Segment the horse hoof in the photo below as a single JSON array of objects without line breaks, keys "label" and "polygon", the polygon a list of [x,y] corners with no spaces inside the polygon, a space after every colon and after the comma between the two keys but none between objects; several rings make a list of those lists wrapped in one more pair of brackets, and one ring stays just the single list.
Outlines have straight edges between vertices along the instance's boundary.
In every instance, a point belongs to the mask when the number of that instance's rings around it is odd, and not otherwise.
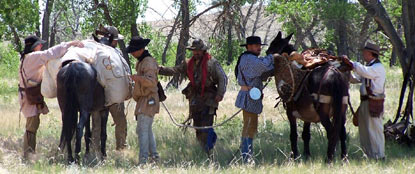
[{"label": "horse hoof", "polygon": [[345,164],[349,164],[348,156],[346,154],[343,158],[342,156],[342,163]]}]

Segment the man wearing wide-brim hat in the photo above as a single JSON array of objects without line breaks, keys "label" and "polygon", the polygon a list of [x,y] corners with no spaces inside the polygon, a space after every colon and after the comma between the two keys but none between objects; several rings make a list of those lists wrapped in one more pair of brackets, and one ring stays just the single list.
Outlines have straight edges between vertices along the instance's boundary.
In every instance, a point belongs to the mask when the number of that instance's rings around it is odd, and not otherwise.
[{"label": "man wearing wide-brim hat", "polygon": [[133,98],[136,102],[135,115],[137,122],[136,132],[138,136],[139,146],[139,163],[144,164],[150,161],[159,161],[159,155],[156,149],[156,141],[152,130],[152,126],[155,114],[159,113],[159,106],[158,83],[158,65],[156,61],[145,47],[149,44],[150,40],[139,37],[133,37],[129,43],[128,47],[126,49],[127,52],[137,59],[136,68],[137,74],[132,75],[131,77],[135,82],[133,93]]},{"label": "man wearing wide-brim hat", "polygon": [[[212,126],[213,124],[214,117],[220,101],[222,101],[226,91],[227,81],[227,77],[218,61],[215,59],[207,52],[208,48],[201,39],[195,39],[187,49],[192,51],[193,56],[188,60],[183,61],[182,63],[174,67],[160,67],[159,74],[169,76],[178,75],[189,78],[190,82],[182,92],[189,101],[189,120],[193,118],[193,125],[198,127],[205,126]],[[212,148],[213,148],[216,141],[216,134],[212,128],[208,129],[196,129],[196,136],[200,144],[209,155]]]},{"label": "man wearing wide-brim hat", "polygon": [[356,115],[353,119],[353,123],[359,127],[359,135],[362,148],[365,153],[369,158],[382,159],[385,157],[384,150],[385,141],[382,121],[383,117],[384,109],[385,89],[384,89],[386,77],[385,69],[379,59],[380,52],[380,48],[378,45],[368,42],[362,50],[364,59],[367,64],[366,66],[359,63],[348,60],[348,58],[344,57],[345,62],[348,62],[353,67],[352,82],[355,83],[362,83],[360,88],[361,102]]},{"label": "man wearing wide-brim hat", "polygon": [[256,36],[251,36],[246,39],[246,43],[239,46],[245,46],[246,51],[239,56],[237,64],[235,68],[235,75],[237,79],[238,83],[241,87],[237,97],[235,105],[243,110],[243,126],[240,150],[244,162],[253,162],[252,158],[253,154],[253,140],[257,132],[258,120],[258,116],[262,111],[263,107],[262,102],[262,97],[254,99],[249,96],[250,90],[255,88],[263,91],[262,74],[271,70],[274,68],[274,57],[270,54],[264,57],[259,57],[261,52],[261,48],[263,44],[260,37]]},{"label": "man wearing wide-brim hat", "polygon": [[[35,152],[36,148],[36,134],[40,124],[40,114],[46,114],[49,112],[48,108],[41,95],[40,88],[44,67],[47,61],[61,58],[67,51],[70,46],[83,47],[82,42],[78,41],[63,42],[46,50],[42,51],[42,47],[46,42],[37,37],[32,35],[25,38],[24,42],[25,46],[23,51],[21,54],[21,61],[19,75],[19,86],[18,91],[20,107],[21,107],[21,113],[26,117],[26,130],[23,139],[23,157],[26,159],[30,159]],[[28,90],[29,88],[38,90]],[[34,97],[28,97],[30,96],[36,96]]]}]

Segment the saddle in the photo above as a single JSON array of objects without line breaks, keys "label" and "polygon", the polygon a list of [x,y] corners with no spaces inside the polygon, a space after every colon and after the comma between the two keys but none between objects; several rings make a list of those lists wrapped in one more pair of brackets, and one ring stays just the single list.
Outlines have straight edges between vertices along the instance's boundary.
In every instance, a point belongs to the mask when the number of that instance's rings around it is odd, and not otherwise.
[{"label": "saddle", "polygon": [[311,69],[311,70],[320,65],[322,65],[329,62],[330,61],[337,61],[341,62],[342,60],[340,57],[334,56],[328,51],[324,49],[318,48],[311,48],[304,51],[300,54],[296,52],[291,53],[288,57],[288,60],[293,61],[301,65],[306,69]]}]

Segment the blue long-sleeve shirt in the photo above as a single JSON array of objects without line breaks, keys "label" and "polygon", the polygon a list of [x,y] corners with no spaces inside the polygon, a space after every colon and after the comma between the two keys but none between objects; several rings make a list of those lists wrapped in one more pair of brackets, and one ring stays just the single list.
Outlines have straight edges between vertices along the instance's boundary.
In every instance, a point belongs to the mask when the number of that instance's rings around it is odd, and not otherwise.
[{"label": "blue long-sleeve shirt", "polygon": [[[274,57],[270,54],[264,57],[259,57],[252,54],[243,54],[240,59],[240,62],[238,66],[238,71],[237,80],[239,85],[242,86],[256,87],[262,91],[263,87],[261,76],[263,73],[272,70],[274,67]],[[258,100],[254,100],[249,97],[249,91],[244,91],[240,90],[237,97],[236,101],[235,106],[251,113],[259,114],[263,111],[262,99]],[[243,78],[241,72],[244,74],[245,80]],[[246,84],[245,82],[246,79]]]}]

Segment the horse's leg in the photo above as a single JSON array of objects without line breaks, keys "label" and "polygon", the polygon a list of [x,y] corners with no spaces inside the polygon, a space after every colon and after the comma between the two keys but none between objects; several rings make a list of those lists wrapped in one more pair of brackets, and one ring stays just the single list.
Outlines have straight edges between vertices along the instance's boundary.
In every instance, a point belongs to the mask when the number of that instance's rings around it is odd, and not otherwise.
[{"label": "horse's leg", "polygon": [[290,125],[290,133],[291,149],[293,154],[292,155],[292,156],[295,160],[299,155],[297,144],[297,136],[298,138],[297,129],[296,119],[292,114],[293,109],[289,106],[287,106],[287,114]]},{"label": "horse's leg", "polygon": [[85,154],[88,154],[89,153],[91,140],[92,135],[91,131],[91,127],[90,114],[87,118],[87,120],[85,126],[85,137],[84,137],[86,148]]},{"label": "horse's leg", "polygon": [[104,158],[105,157],[107,156],[106,151],[107,132],[107,124],[109,113],[109,112],[108,108],[107,108],[100,112],[101,122],[101,133],[100,131],[101,139],[101,152]]},{"label": "horse's leg", "polygon": [[76,145],[75,150],[76,160],[79,160],[79,154],[81,150],[81,143],[83,134],[83,130],[88,119],[89,113],[85,109],[81,109],[79,118],[80,116],[79,122],[76,128]]},{"label": "horse's leg", "polygon": [[347,105],[342,105],[342,111],[340,116],[341,120],[340,131],[341,151],[341,158],[345,160],[347,160],[347,156],[346,139],[347,137],[345,125],[346,121],[346,113]]},{"label": "horse's leg", "polygon": [[309,146],[310,138],[311,137],[310,134],[310,127],[311,123],[309,122],[304,122],[303,128],[302,137],[304,144],[304,152],[306,160],[310,155],[311,155]]},{"label": "horse's leg", "polygon": [[318,109],[318,111],[320,118],[321,122],[326,130],[327,134],[328,142],[327,161],[329,163],[331,163],[333,159],[335,150],[335,148],[338,138],[338,134],[334,129],[333,124],[331,123],[329,115],[330,115],[330,104],[326,104],[320,103],[320,105]]}]

